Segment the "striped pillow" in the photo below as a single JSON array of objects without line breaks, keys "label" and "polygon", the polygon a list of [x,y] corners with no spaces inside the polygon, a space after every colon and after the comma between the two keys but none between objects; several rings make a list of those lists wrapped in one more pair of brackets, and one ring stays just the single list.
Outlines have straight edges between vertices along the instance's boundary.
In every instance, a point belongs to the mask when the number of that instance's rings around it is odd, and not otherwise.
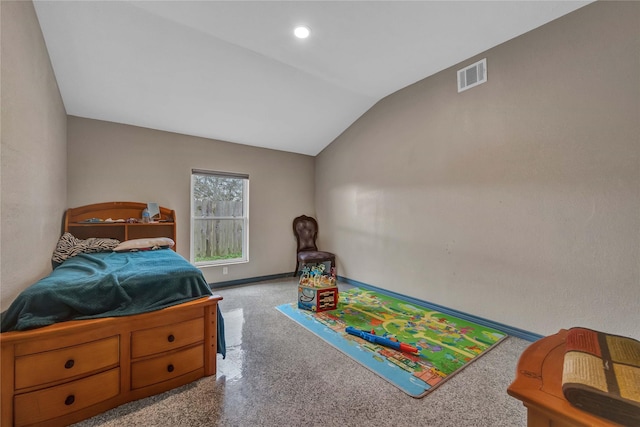
[{"label": "striped pillow", "polygon": [[105,238],[90,238],[85,240],[76,238],[70,233],[66,232],[61,236],[53,253],[52,260],[55,266],[59,265],[67,259],[82,253],[91,253],[112,251],[115,247],[119,245],[120,241],[115,239]]}]

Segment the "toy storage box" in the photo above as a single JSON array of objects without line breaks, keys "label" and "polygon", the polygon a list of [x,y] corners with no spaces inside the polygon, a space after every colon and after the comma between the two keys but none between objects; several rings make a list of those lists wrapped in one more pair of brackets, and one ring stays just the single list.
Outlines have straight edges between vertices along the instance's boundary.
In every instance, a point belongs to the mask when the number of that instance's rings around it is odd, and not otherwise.
[{"label": "toy storage box", "polygon": [[336,309],[338,302],[338,287],[318,287],[320,288],[299,285],[298,290],[298,308],[319,312]]},{"label": "toy storage box", "polygon": [[319,312],[337,309],[338,299],[338,289],[336,283],[335,268],[331,268],[329,274],[325,274],[325,266],[322,264],[312,264],[304,266],[302,274],[299,281],[298,292],[298,308]]}]

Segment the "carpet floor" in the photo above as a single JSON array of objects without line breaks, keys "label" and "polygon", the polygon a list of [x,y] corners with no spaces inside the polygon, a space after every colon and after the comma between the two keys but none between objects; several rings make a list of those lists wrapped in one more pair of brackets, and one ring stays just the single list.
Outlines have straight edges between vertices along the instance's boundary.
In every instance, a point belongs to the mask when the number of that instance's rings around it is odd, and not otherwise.
[{"label": "carpet floor", "polygon": [[218,355],[218,376],[205,378],[165,393],[126,404],[74,425],[79,427],[102,426],[301,426],[395,426],[399,425],[432,426],[516,427],[526,425],[526,412],[520,401],[507,396],[506,389],[514,378],[518,357],[530,342],[511,336],[423,399],[415,400],[274,309],[278,305],[297,300],[297,279],[287,278],[214,290],[225,299],[219,305],[224,316],[228,355],[224,360]]}]

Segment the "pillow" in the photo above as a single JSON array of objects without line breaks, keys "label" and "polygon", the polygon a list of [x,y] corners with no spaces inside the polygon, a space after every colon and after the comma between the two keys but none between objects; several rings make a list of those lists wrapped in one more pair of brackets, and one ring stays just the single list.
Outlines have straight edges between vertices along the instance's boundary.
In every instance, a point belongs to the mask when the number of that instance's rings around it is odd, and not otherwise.
[{"label": "pillow", "polygon": [[157,237],[155,238],[147,238],[128,240],[121,243],[113,249],[116,252],[132,252],[146,250],[151,250],[174,247],[175,243],[171,238],[165,237]]},{"label": "pillow", "polygon": [[52,261],[56,267],[69,258],[77,255],[81,253],[90,253],[111,251],[120,244],[120,240],[105,238],[90,238],[85,240],[76,238],[70,233],[67,232],[62,235],[57,244],[52,256]]}]

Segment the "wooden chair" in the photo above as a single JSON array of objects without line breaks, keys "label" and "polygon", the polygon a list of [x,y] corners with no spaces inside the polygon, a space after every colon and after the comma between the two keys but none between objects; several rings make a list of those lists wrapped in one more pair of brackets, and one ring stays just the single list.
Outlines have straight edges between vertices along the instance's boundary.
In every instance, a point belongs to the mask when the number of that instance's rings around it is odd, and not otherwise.
[{"label": "wooden chair", "polygon": [[301,265],[313,263],[331,262],[331,267],[335,269],[335,255],[329,252],[319,251],[317,247],[316,242],[318,231],[318,225],[316,220],[312,217],[302,215],[293,219],[293,231],[297,241],[297,250],[296,267],[293,276],[296,276]]}]

